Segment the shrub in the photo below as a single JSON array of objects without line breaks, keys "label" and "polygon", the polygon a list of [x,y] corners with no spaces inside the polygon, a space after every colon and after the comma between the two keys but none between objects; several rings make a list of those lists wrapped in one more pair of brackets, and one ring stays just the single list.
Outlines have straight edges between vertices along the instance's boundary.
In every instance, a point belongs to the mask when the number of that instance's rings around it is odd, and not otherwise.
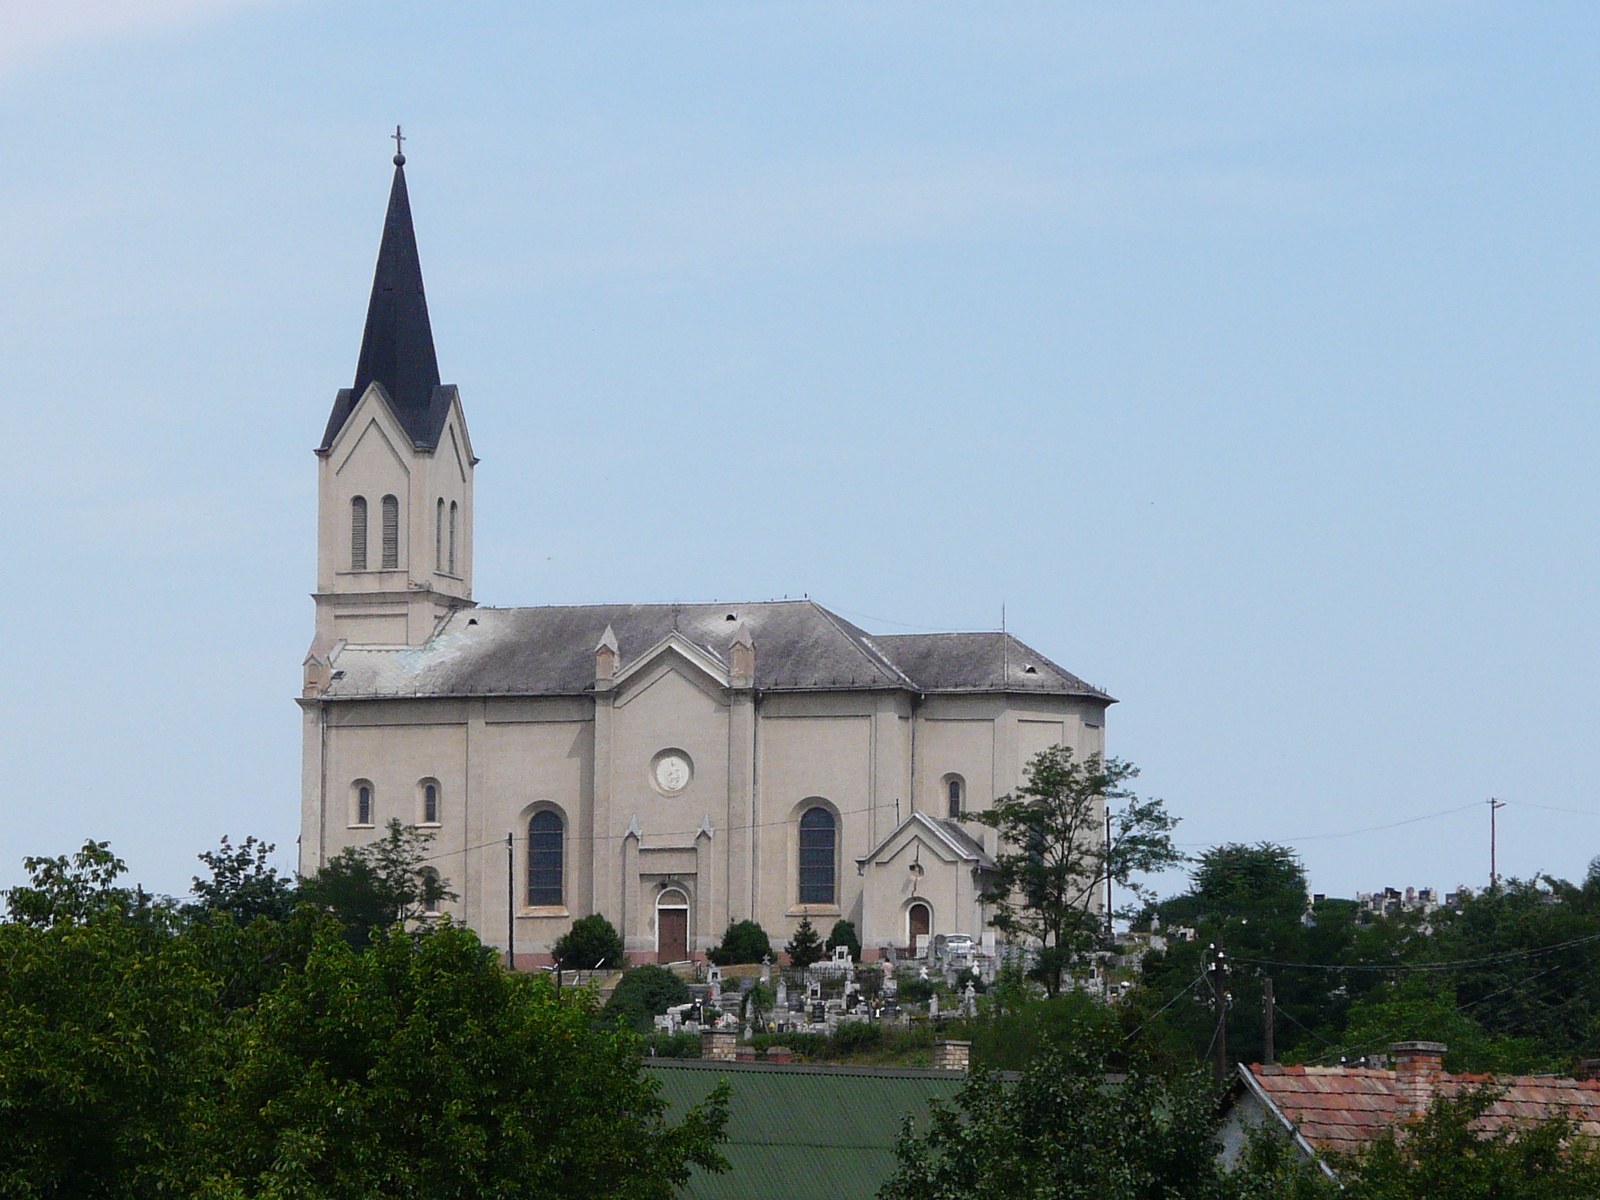
[{"label": "shrub", "polygon": [[832,1048],[836,1053],[848,1054],[876,1047],[881,1044],[883,1038],[881,1026],[873,1022],[849,1021],[840,1024],[832,1038]]},{"label": "shrub", "polygon": [[824,955],[818,934],[807,918],[803,918],[790,942],[785,946],[785,952],[789,957],[792,966],[801,970],[808,966],[821,960]]},{"label": "shrub", "polygon": [[730,925],[726,930],[720,945],[707,951],[707,957],[712,963],[722,966],[739,964],[758,963],[765,957],[770,957],[772,953],[768,935],[756,921],[746,920]]},{"label": "shrub", "polygon": [[557,939],[552,948],[552,955],[558,964],[569,969],[589,969],[621,966],[624,962],[624,946],[620,935],[604,915],[594,914],[576,920],[568,933]]},{"label": "shrub", "polygon": [[859,964],[861,957],[861,945],[854,922],[842,919],[834,924],[826,943],[826,948],[830,955],[836,947],[845,946],[849,948],[851,958]]},{"label": "shrub", "polygon": [[622,977],[602,1012],[607,1023],[644,1032],[652,1029],[652,1017],[665,1013],[669,1007],[690,1002],[691,996],[687,985],[668,969],[653,965],[641,965],[628,970]]}]

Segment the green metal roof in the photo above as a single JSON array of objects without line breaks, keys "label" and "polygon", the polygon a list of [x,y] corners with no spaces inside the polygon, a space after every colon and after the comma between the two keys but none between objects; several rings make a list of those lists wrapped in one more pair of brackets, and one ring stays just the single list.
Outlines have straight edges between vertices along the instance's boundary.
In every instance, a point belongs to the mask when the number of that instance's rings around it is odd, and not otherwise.
[{"label": "green metal roof", "polygon": [[925,1130],[930,1098],[949,1102],[966,1078],[957,1072],[796,1064],[736,1063],[651,1058],[648,1063],[659,1080],[672,1117],[702,1100],[722,1078],[728,1079],[732,1089],[727,1143],[721,1148],[733,1169],[719,1176],[696,1171],[682,1194],[688,1200],[859,1200],[870,1200],[894,1171],[894,1143],[908,1114]]}]

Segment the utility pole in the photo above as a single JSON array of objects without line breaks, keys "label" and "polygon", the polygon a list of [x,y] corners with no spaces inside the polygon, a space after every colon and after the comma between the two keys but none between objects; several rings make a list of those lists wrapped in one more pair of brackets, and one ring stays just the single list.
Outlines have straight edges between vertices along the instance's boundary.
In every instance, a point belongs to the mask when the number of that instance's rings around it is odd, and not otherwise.
[{"label": "utility pole", "polygon": [[1112,815],[1108,803],[1105,810],[1105,838],[1103,856],[1106,872],[1106,937],[1108,946],[1114,946],[1113,903],[1113,889],[1112,866],[1110,859],[1112,840]]},{"label": "utility pole", "polygon": [[1275,1003],[1273,979],[1269,976],[1263,978],[1263,1009],[1264,1013],[1263,1048],[1263,1062],[1267,1065],[1273,1064],[1275,1060],[1274,1028],[1275,1020]]},{"label": "utility pole", "polygon": [[1498,888],[1497,855],[1497,829],[1496,814],[1499,809],[1505,807],[1505,803],[1492,798],[1487,801],[1490,810],[1491,824],[1491,837],[1490,841],[1491,859],[1491,873],[1490,886],[1492,890]]},{"label": "utility pole", "polygon": [[1226,959],[1225,951],[1219,941],[1210,947],[1212,951],[1211,978],[1216,1025],[1215,1038],[1217,1058],[1216,1063],[1216,1081],[1219,1088],[1227,1086],[1226,1014],[1229,1000],[1226,985],[1226,977],[1230,972]]},{"label": "utility pole", "polygon": [[507,860],[507,922],[508,943],[507,956],[507,969],[515,971],[515,932],[514,843],[513,834],[509,831],[506,838]]}]

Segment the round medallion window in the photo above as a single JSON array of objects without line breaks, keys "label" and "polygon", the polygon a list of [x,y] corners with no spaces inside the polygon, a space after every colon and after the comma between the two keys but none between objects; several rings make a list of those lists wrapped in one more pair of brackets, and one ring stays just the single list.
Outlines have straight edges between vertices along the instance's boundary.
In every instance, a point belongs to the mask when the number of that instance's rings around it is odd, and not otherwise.
[{"label": "round medallion window", "polygon": [[692,779],[693,770],[691,761],[683,751],[669,749],[658,754],[653,761],[651,773],[654,785],[662,794],[673,795],[683,791]]}]

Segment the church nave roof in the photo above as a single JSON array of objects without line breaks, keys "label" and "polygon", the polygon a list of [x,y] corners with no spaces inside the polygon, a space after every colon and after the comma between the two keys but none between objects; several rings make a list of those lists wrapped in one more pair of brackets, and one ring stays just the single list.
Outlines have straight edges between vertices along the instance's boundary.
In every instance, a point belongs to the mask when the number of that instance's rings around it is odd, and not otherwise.
[{"label": "church nave roof", "polygon": [[771,691],[900,689],[919,692],[1025,691],[1083,696],[1111,703],[1112,699],[1012,637],[996,633],[872,636],[810,599],[728,604],[642,604],[460,609],[446,617],[433,637],[420,647],[346,647],[335,657],[337,676],[322,695],[329,700],[390,696],[513,695],[580,695],[595,690],[596,648],[609,627],[615,637],[618,666],[624,670],[675,633],[727,668],[734,640],[743,630],[755,645],[755,688]]}]

